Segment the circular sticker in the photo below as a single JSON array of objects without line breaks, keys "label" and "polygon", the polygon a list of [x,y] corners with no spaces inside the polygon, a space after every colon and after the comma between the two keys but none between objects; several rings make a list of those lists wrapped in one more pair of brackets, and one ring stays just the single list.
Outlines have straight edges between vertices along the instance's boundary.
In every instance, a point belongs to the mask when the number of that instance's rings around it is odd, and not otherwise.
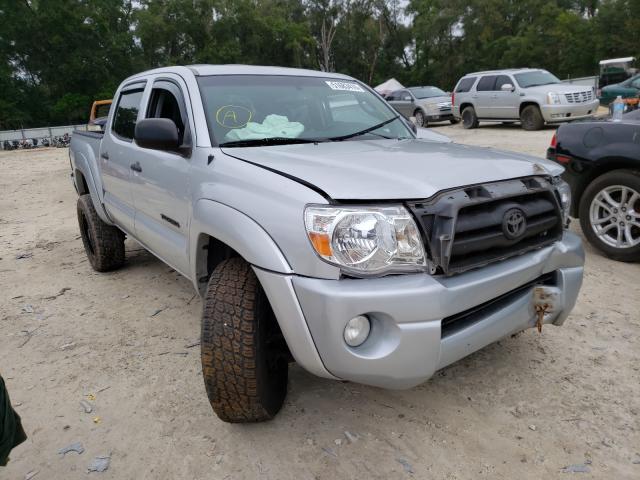
[{"label": "circular sticker", "polygon": [[235,129],[245,127],[252,118],[252,112],[247,108],[242,106],[226,105],[219,108],[216,112],[215,118],[217,123],[226,128]]}]

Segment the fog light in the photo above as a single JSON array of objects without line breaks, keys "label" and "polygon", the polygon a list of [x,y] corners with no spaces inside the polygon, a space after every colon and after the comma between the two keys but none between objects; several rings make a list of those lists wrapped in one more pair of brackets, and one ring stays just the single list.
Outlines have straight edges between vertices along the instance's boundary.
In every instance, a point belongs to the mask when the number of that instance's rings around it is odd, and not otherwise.
[{"label": "fog light", "polygon": [[368,337],[370,330],[370,323],[368,317],[361,315],[351,319],[347,324],[344,331],[344,340],[349,346],[356,347],[362,344]]}]

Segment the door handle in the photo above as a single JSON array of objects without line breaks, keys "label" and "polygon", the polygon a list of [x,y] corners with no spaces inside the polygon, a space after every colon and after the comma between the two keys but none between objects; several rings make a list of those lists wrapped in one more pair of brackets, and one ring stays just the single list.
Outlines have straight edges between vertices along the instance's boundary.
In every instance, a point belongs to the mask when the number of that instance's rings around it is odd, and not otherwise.
[{"label": "door handle", "polygon": [[130,165],[130,169],[137,172],[142,172],[142,170],[141,166],[139,162],[136,162]]},{"label": "door handle", "polygon": [[105,151],[100,154],[100,157],[105,160],[109,160],[109,157],[108,152]]}]

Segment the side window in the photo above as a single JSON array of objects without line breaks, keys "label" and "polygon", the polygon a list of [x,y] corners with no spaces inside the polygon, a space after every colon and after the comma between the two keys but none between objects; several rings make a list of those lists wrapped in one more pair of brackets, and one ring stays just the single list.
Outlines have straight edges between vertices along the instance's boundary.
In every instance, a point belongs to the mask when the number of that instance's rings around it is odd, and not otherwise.
[{"label": "side window", "polygon": [[455,90],[455,93],[465,93],[470,91],[474,83],[475,83],[476,77],[468,77],[461,79],[457,86]]},{"label": "side window", "polygon": [[147,111],[146,118],[166,118],[172,120],[175,124],[178,130],[180,144],[184,141],[186,117],[184,113],[184,104],[178,87],[170,82],[160,81],[155,84],[150,96],[149,105]]},{"label": "side window", "polygon": [[476,88],[476,91],[492,91],[494,88],[496,77],[496,76],[491,75],[489,76],[485,76],[480,79]]},{"label": "side window", "polygon": [[112,125],[112,131],[118,136],[127,140],[132,140],[134,136],[135,127],[143,93],[143,89],[135,89],[122,92],[119,98]]},{"label": "side window", "polygon": [[399,99],[399,100],[404,101],[411,101],[413,97],[412,96],[409,91],[405,90],[404,90],[399,93],[400,98]]},{"label": "side window", "polygon": [[501,75],[497,77],[494,90],[499,91],[501,90],[502,86],[506,84],[510,84],[513,85],[513,81],[506,75]]}]

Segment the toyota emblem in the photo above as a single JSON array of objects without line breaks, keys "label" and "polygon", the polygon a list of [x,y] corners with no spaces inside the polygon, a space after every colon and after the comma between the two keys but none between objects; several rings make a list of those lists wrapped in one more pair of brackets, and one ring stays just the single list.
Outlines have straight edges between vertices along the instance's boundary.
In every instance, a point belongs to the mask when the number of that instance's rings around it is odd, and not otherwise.
[{"label": "toyota emblem", "polygon": [[524,235],[527,226],[526,217],[523,211],[518,208],[512,208],[505,212],[502,222],[502,228],[504,236],[508,239],[513,240],[521,237]]}]

